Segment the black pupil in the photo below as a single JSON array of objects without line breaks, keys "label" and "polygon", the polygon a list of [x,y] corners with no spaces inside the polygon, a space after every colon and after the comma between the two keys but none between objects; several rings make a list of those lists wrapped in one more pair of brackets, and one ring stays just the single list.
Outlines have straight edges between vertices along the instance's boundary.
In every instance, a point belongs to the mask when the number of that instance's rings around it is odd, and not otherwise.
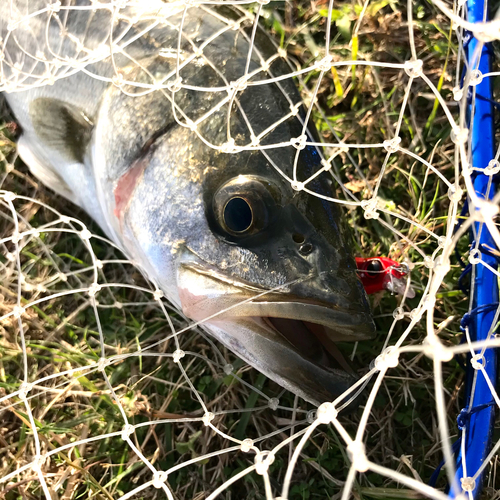
[{"label": "black pupil", "polygon": [[366,269],[367,273],[371,276],[375,276],[380,273],[383,269],[382,263],[378,260],[374,260],[374,261],[369,262]]},{"label": "black pupil", "polygon": [[229,230],[235,232],[244,232],[251,226],[253,218],[252,211],[247,201],[238,197],[236,197],[229,200],[224,209],[224,222]]}]

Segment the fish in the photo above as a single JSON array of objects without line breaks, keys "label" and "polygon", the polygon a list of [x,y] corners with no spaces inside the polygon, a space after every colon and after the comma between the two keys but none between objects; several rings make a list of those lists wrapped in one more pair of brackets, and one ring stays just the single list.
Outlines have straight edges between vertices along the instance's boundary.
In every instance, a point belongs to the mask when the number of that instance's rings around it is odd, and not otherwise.
[{"label": "fish", "polygon": [[260,28],[253,32],[251,15],[243,10],[150,0],[106,4],[82,0],[67,0],[47,6],[46,0],[15,0],[0,13],[2,91],[22,130],[18,143],[18,154],[40,181],[87,212],[132,261],[136,262],[175,307],[251,366],[306,401],[316,405],[339,398],[359,379],[355,369],[341,354],[337,342],[367,341],[375,335],[375,324],[352,254],[352,237],[340,207],[324,198],[335,196],[334,180],[322,162],[315,125],[306,122],[306,110],[283,54]]}]

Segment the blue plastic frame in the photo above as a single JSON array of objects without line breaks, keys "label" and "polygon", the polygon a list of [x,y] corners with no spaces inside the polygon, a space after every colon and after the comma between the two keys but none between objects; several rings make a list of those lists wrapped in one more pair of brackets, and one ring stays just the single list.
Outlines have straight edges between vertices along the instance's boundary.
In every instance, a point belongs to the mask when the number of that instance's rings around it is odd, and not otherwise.
[{"label": "blue plastic frame", "polygon": [[[495,418],[495,403],[484,376],[478,370],[475,389],[472,393],[475,370],[470,364],[470,358],[467,367],[467,375],[465,407],[459,416],[459,428],[465,428],[465,457],[467,477],[473,477],[486,458],[490,450]],[[495,155],[494,125],[494,111],[492,101],[492,78],[484,78],[475,87],[476,96],[472,121],[469,125],[471,136],[472,166],[476,169],[484,169]],[[492,305],[499,302],[498,283],[496,275],[481,264],[475,265],[474,288],[475,292],[471,304],[472,312],[469,319],[469,330],[472,341],[486,339],[489,335],[496,310]],[[467,60],[483,74],[491,71],[491,55],[487,45],[483,46],[478,65],[472,60],[479,45],[478,40],[472,36],[466,48]],[[467,0],[468,22],[482,22],[488,19],[488,7],[487,0]],[[495,384],[497,379],[497,355],[495,349],[486,349],[484,356],[484,367],[491,381]],[[488,183],[491,177],[480,172],[474,172],[473,182],[475,191],[479,197],[486,198]],[[486,225],[475,222],[474,229],[476,236],[480,231],[479,249],[486,245],[492,248],[496,246]],[[460,490],[461,480],[464,476],[462,446],[460,446],[457,458],[456,483]],[[498,260],[493,256],[482,251],[480,258],[494,269],[498,269]],[[483,483],[484,472],[477,479],[472,494],[473,499],[479,498]],[[495,194],[497,182],[493,182],[487,197],[491,199]],[[453,499],[458,492],[451,488],[449,495]],[[469,118],[472,110],[470,100],[469,105]]]}]

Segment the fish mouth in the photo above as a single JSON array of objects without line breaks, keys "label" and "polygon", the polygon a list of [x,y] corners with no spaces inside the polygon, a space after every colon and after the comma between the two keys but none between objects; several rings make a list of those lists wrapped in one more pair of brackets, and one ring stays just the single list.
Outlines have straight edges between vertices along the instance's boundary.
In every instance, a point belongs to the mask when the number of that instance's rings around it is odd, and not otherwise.
[{"label": "fish mouth", "polygon": [[259,289],[252,285],[230,278],[213,269],[208,270],[192,263],[182,265],[178,274],[179,295],[183,312],[190,318],[200,322],[200,326],[219,340],[230,350],[283,387],[316,405],[337,399],[359,379],[352,366],[342,355],[337,342],[368,340],[374,336],[374,323],[368,310],[356,303],[350,309],[335,304],[335,300],[328,303],[311,298],[297,297],[290,293]]}]

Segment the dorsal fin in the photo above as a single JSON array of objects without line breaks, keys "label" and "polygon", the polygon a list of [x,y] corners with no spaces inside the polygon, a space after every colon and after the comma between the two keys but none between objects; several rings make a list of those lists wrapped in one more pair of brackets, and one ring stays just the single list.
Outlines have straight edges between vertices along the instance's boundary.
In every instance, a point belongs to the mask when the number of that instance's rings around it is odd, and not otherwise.
[{"label": "dorsal fin", "polygon": [[51,98],[39,98],[30,103],[30,114],[34,129],[36,134],[41,141],[50,148],[56,150],[66,159],[71,162],[83,163],[84,158],[87,146],[90,140],[92,131],[94,126],[92,120],[84,114],[82,110],[70,104]]}]

